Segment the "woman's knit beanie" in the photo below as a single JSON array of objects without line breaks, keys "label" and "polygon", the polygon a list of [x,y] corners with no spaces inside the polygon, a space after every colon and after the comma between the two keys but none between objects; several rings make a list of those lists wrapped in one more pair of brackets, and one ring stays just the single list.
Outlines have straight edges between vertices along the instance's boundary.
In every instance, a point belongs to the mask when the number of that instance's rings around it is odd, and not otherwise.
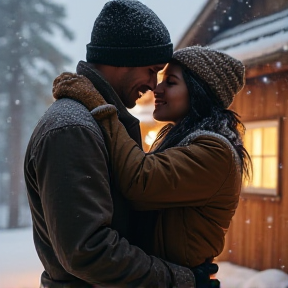
[{"label": "woman's knit beanie", "polygon": [[245,68],[242,62],[224,53],[206,47],[192,46],[175,51],[172,58],[187,68],[194,73],[204,81],[215,95],[223,104],[224,108],[228,108],[233,101],[235,95],[244,87],[245,81]]},{"label": "woman's knit beanie", "polygon": [[171,41],[169,33],[166,27],[154,12],[146,6],[140,2],[135,0],[114,0],[106,3],[103,8],[98,17],[96,18],[91,36],[91,41],[87,46],[87,54],[86,56],[87,62],[103,64],[120,67],[139,67],[166,63],[170,61],[173,51],[173,45]]}]

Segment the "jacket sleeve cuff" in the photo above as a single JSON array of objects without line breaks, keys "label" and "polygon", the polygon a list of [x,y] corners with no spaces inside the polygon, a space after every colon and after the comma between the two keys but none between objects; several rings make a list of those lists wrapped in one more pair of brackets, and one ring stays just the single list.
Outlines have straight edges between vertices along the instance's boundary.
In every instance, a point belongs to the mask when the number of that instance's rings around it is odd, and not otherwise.
[{"label": "jacket sleeve cuff", "polygon": [[187,267],[179,266],[169,262],[165,261],[164,262],[170,271],[173,285],[172,287],[182,288],[196,288],[196,284],[194,275],[192,271],[188,268]]},{"label": "jacket sleeve cuff", "polygon": [[112,115],[116,113],[117,113],[117,109],[114,105],[108,104],[104,104],[106,105],[102,105],[95,108],[90,112],[94,118],[94,119],[98,120],[102,120],[103,119],[108,118]]}]

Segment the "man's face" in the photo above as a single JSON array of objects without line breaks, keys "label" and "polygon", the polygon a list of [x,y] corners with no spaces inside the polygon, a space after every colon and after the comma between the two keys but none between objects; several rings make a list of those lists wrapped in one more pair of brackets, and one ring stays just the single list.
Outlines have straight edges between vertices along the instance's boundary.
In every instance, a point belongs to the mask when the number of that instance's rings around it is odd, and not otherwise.
[{"label": "man's face", "polygon": [[142,97],[143,93],[144,93],[148,90],[154,90],[156,86],[157,82],[157,73],[164,68],[165,64],[159,64],[161,65],[156,65],[141,67],[118,67],[115,74],[114,83],[113,87],[125,106],[128,108],[133,108],[136,104],[136,100]]}]

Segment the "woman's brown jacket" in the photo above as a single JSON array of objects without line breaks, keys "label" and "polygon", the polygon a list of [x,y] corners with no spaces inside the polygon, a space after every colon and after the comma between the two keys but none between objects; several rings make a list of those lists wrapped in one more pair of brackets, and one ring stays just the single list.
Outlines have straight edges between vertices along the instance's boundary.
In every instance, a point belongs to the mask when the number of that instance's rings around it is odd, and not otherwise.
[{"label": "woman's brown jacket", "polygon": [[107,132],[105,140],[108,145],[113,164],[113,170],[119,179],[120,191],[132,202],[135,209],[140,210],[153,210],[157,209],[159,213],[155,231],[154,254],[166,260],[189,267],[193,267],[202,263],[207,259],[218,256],[222,251],[224,246],[224,238],[238,203],[241,186],[241,164],[238,155],[233,147],[225,137],[209,131],[198,131],[189,135],[176,147],[170,148],[161,153],[145,154],[134,141],[128,135],[125,129],[118,119],[116,112],[112,112],[113,107],[108,108],[103,105],[91,111],[95,118],[101,121]]},{"label": "woman's brown jacket", "polygon": [[[156,171],[161,175],[166,174],[166,178],[158,183],[158,190],[163,189],[163,202],[158,204],[160,208],[155,233],[155,253],[165,259],[172,259],[183,265],[194,266],[211,257],[215,257],[222,252],[224,244],[224,237],[237,207],[241,185],[241,172],[239,158],[230,142],[221,135],[211,132],[199,130],[187,136],[177,147],[169,149],[162,153],[161,160],[157,160],[160,171]],[[136,203],[138,209],[148,209],[145,203]],[[165,185],[169,178],[172,185]],[[168,196],[164,196],[166,190]],[[158,143],[163,139],[159,138]],[[150,173],[155,173],[153,169]],[[162,169],[159,167],[160,162]]]}]

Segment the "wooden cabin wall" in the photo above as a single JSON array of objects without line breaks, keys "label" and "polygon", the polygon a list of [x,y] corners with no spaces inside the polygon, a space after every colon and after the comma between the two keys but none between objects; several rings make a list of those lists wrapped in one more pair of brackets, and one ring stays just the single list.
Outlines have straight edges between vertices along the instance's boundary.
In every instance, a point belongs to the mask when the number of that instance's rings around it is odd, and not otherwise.
[{"label": "wooden cabin wall", "polygon": [[281,159],[282,167],[279,171],[281,179],[280,193],[279,198],[263,196],[249,196],[242,193],[240,199],[239,204],[226,237],[226,243],[223,253],[217,257],[216,261],[229,261],[236,264],[259,270],[272,268],[281,269],[288,274],[288,71],[281,74],[268,75],[265,83],[263,76],[252,79],[248,79],[243,91],[236,96],[232,107],[241,117],[242,122],[258,120],[273,119],[281,117],[281,122],[282,132],[280,136],[281,146]]}]

